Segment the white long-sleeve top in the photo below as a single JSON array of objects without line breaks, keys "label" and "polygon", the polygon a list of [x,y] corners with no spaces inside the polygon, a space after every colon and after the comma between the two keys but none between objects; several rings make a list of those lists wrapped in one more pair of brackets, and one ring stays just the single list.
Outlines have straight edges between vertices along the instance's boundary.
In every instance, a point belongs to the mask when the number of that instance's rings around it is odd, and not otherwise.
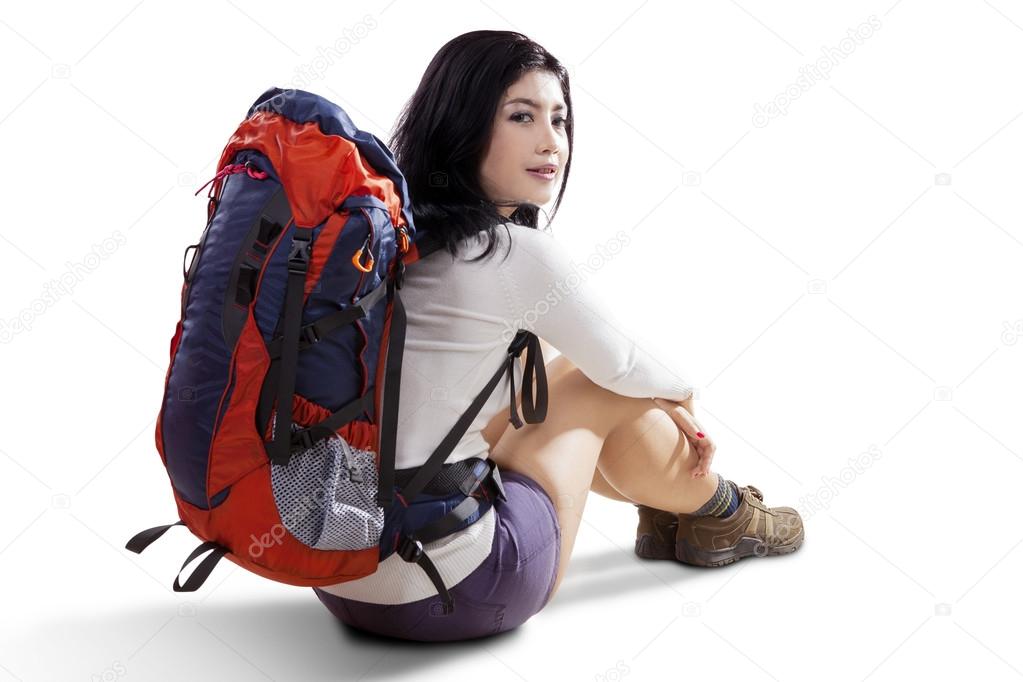
[{"label": "white long-sleeve top", "polygon": [[[403,469],[421,465],[505,360],[508,346],[518,329],[528,329],[547,341],[595,383],[620,395],[686,400],[693,390],[673,357],[655,357],[638,345],[610,306],[587,281],[562,244],[547,232],[508,223],[496,231],[500,241],[491,257],[475,263],[466,262],[484,251],[486,242],[481,236],[465,240],[457,258],[442,249],[409,266],[400,292],[408,317],[401,381],[395,467]],[[423,569],[392,554],[369,576],[322,589],[348,599],[387,604],[406,603],[434,595],[436,591]],[[491,508],[474,525],[423,546],[449,588],[471,573],[489,555],[495,527],[495,515]],[[487,457],[490,448],[480,432],[498,412],[509,413],[510,391],[507,371],[446,462],[454,462],[473,457]],[[525,351],[515,366],[516,392],[521,391]]]}]

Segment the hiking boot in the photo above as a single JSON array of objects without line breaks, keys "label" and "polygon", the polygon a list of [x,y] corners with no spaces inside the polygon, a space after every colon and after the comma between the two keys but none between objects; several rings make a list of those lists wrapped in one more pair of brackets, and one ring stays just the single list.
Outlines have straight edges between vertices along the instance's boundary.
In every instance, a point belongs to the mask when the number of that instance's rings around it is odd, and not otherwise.
[{"label": "hiking boot", "polygon": [[679,520],[677,514],[661,510],[640,504],[634,503],[638,510],[639,520],[635,545],[635,553],[642,558],[649,559],[675,559],[675,542]]},{"label": "hiking boot", "polygon": [[695,566],[714,567],[726,565],[748,556],[760,557],[792,553],[800,547],[804,539],[804,531],[801,517],[795,509],[786,506],[769,508],[763,502],[763,492],[751,485],[739,487],[741,501],[736,511],[728,517],[678,515],[674,556],[680,562]]}]

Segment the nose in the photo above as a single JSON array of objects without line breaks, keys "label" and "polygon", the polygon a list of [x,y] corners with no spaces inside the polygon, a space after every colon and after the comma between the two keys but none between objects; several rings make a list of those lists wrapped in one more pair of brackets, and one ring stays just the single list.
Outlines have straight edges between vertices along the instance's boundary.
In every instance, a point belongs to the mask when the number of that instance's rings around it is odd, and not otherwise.
[{"label": "nose", "polygon": [[542,127],[543,132],[540,138],[537,149],[537,153],[542,156],[549,156],[559,151],[559,140],[557,132],[552,124],[548,122],[546,126]]}]

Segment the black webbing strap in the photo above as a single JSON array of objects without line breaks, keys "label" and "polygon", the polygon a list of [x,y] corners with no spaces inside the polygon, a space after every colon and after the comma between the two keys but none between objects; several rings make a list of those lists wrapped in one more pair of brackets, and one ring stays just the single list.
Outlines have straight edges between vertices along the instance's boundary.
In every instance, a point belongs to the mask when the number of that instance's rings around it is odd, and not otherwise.
[{"label": "black webbing strap", "polygon": [[228,553],[228,549],[213,541],[209,541],[201,544],[192,552],[182,565],[181,570],[197,557],[209,550],[215,550],[204,559],[192,573],[183,585],[180,582],[180,570],[173,583],[174,592],[192,592],[199,588],[206,580],[222,557]]},{"label": "black webbing strap", "polygon": [[[547,383],[543,364],[542,349],[532,340],[537,338],[532,332],[520,330],[508,349],[506,360],[480,392],[412,479],[401,491],[403,497],[410,503],[440,470],[445,460],[452,451],[495,389],[505,371],[509,372],[512,384],[512,393],[509,407],[510,421],[516,429],[522,426],[516,410],[514,386],[514,361],[528,345],[535,351],[527,354],[526,362],[541,366],[535,372],[538,384],[536,401],[534,405],[531,387],[529,393],[523,395],[523,411],[528,423],[539,423],[545,419],[547,406]],[[528,396],[530,403],[527,408],[526,401]],[[532,379],[533,375],[531,370],[528,376]]]},{"label": "black webbing strap", "polygon": [[443,614],[448,615],[454,611],[454,605],[453,600],[436,567],[423,549],[422,542],[411,538],[411,536],[406,536],[399,545],[397,552],[402,559],[408,562],[417,564],[425,571],[443,600]]},{"label": "black webbing strap", "polygon": [[266,447],[271,461],[276,464],[287,464],[291,457],[291,444],[292,402],[297,373],[299,337],[303,307],[305,282],[311,256],[312,228],[303,228],[296,225],[288,259],[288,277],[283,316],[283,332],[277,390],[277,415],[272,442]]},{"label": "black webbing strap", "polygon": [[394,495],[395,463],[395,456],[402,359],[404,351],[407,319],[404,307],[393,278],[387,277],[387,299],[392,308],[387,347],[381,410],[377,420],[379,430],[380,456],[379,481],[376,504],[386,510],[392,504]]},{"label": "black webbing strap", "polygon": [[474,483],[470,486],[466,497],[453,509],[442,517],[401,538],[396,553],[405,561],[419,565],[426,573],[442,598],[444,616],[454,612],[454,601],[435,566],[423,548],[423,543],[429,543],[446,536],[455,530],[471,516],[477,512],[481,506],[480,499],[471,495],[481,486],[485,489],[488,500],[507,499],[501,482],[496,463],[489,459],[486,473],[481,477],[472,476]]},{"label": "black webbing strap", "polygon": [[[520,332],[508,352],[519,355],[524,347],[527,351],[523,379],[524,384],[523,389],[522,409],[528,423],[538,423],[544,421],[547,410],[547,382],[544,363],[538,337],[534,334]],[[514,408],[515,402],[515,387],[514,372],[510,370],[510,400],[511,410],[510,421],[516,429],[521,428],[523,424]],[[533,389],[533,380],[534,370],[536,374],[538,385],[542,387],[534,402]]]},{"label": "black webbing strap", "polygon": [[[303,350],[315,344],[335,330],[349,324],[367,317],[372,307],[383,298],[386,292],[386,282],[381,282],[378,286],[355,303],[344,309],[320,318],[316,322],[300,327],[298,351]],[[267,349],[271,359],[276,359],[280,357],[283,340],[283,336],[278,336],[269,343]]]},{"label": "black webbing strap", "polygon": [[183,521],[180,520],[174,523],[151,528],[141,531],[130,539],[125,546],[125,548],[135,553],[140,554],[150,545],[158,539],[169,529],[178,525],[184,525]]},{"label": "black webbing strap", "polygon": [[[203,543],[194,550],[184,562],[173,583],[174,592],[192,592],[198,589],[206,580],[222,557],[228,553],[228,549],[218,543],[212,541],[208,541]],[[125,546],[128,550],[140,554],[150,545],[158,539],[169,529],[177,525],[186,525],[180,520],[174,523],[150,528],[140,532],[131,538]],[[211,549],[215,550],[204,559],[188,578],[183,585],[180,583],[181,571],[191,562],[202,554]]]},{"label": "black webbing strap", "polygon": [[[263,269],[270,244],[291,222],[291,210],[283,185],[277,190],[256,215],[239,247],[230,271],[222,312],[223,320],[222,325],[226,348],[233,348],[240,337],[243,326],[250,313],[249,307],[255,296],[260,273]],[[203,240],[201,240],[197,257],[201,258]]]}]

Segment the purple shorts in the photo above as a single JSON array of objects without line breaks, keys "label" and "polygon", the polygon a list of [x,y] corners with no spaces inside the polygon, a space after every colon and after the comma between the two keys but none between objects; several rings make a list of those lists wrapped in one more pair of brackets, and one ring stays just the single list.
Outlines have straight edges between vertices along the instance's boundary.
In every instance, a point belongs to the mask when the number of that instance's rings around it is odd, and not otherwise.
[{"label": "purple shorts", "polygon": [[462,640],[488,636],[517,627],[543,608],[549,599],[555,582],[560,557],[561,531],[553,503],[542,487],[532,479],[517,472],[502,470],[501,477],[508,500],[495,500],[493,511],[497,515],[491,551],[488,557],[472,572],[449,590],[454,600],[455,612],[448,615],[441,615],[441,597],[437,595],[404,604],[377,604],[347,599],[313,588],[318,597],[331,612],[346,625],[375,634],[409,640],[430,641]]}]

